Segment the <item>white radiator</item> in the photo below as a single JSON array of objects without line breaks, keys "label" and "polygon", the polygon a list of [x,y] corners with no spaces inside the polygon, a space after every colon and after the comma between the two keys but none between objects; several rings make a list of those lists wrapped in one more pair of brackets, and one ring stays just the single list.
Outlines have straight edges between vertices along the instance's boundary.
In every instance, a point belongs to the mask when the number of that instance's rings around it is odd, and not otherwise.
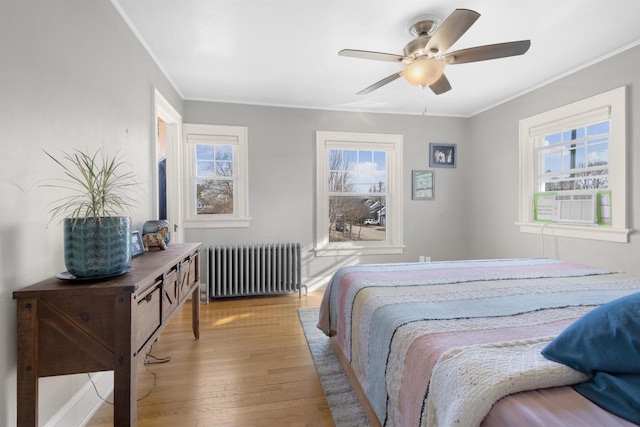
[{"label": "white radiator", "polygon": [[299,243],[279,243],[275,244],[257,244],[234,246],[212,246],[207,249],[208,285],[210,299],[215,298],[260,295],[266,295],[298,292],[300,297],[304,286],[306,294],[306,286],[301,285],[301,251]]}]

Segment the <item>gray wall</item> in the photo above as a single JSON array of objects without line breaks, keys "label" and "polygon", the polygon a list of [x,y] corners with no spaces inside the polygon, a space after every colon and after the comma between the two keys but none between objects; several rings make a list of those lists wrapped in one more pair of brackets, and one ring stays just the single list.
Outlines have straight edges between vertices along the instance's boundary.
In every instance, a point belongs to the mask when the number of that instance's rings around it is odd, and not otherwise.
[{"label": "gray wall", "polygon": [[[54,223],[47,228],[49,204],[61,195],[57,192],[39,187],[42,180],[61,176],[41,150],[57,154],[64,150],[105,147],[107,152],[121,151],[137,172],[144,193],[151,195],[151,142],[153,138],[153,91],[156,86],[175,107],[182,112],[182,100],[137,40],[109,0],[59,0],[55,1],[21,0],[0,2],[0,197],[0,325],[0,379],[0,426],[15,426],[16,406],[16,309],[11,292],[64,270],[61,225]],[[40,414],[41,424],[58,411],[88,381],[85,375],[46,378],[40,381]],[[138,225],[151,216],[151,198],[142,196],[140,205],[131,213],[134,224]]]},{"label": "gray wall", "polygon": [[[249,228],[224,229],[191,229],[186,232],[186,241],[201,241],[207,244],[231,244],[255,242],[300,242],[304,248],[303,265],[303,278],[313,278],[310,285],[324,284],[322,279],[344,264],[398,261],[417,261],[420,254],[430,256],[434,259],[457,259],[466,257],[466,201],[461,195],[466,192],[467,170],[470,158],[467,153],[468,136],[467,119],[340,112],[190,101],[185,101],[183,121],[187,123],[215,124],[247,126],[249,134],[249,197],[250,215],[253,219]],[[403,134],[404,138],[404,243],[406,247],[403,254],[394,256],[330,257],[315,257],[310,250],[313,246],[315,225],[315,134],[317,130]],[[458,167],[454,169],[438,168],[435,175],[436,199],[432,201],[411,201],[411,169],[428,169],[429,142],[458,143]]]},{"label": "gray wall", "polygon": [[[640,152],[637,137],[640,127],[639,92],[640,76],[637,71],[640,67],[640,47],[635,47],[488,111],[477,115],[469,120],[471,139],[468,146],[469,154],[473,159],[468,168],[469,186],[468,233],[469,256],[478,258],[542,256],[542,237],[538,235],[521,233],[515,224],[518,220],[518,121],[524,118],[625,85],[627,89],[628,163],[627,167],[629,199],[628,228],[638,227],[640,223],[640,200],[637,181],[640,168]],[[640,248],[637,233],[633,233],[628,244],[545,236],[544,241],[544,256],[570,260],[640,274]]]}]

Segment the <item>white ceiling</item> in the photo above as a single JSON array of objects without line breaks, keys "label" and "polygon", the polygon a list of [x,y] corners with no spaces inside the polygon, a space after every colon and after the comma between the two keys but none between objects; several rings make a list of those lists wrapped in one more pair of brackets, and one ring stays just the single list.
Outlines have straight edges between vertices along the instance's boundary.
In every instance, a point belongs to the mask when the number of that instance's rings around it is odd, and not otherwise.
[{"label": "white ceiling", "polygon": [[[635,44],[640,41],[640,1],[632,0],[422,0],[111,0],[185,99],[306,108],[410,114],[423,114],[425,107],[428,115],[470,116]],[[346,48],[401,54],[403,46],[412,39],[407,24],[417,15],[430,14],[444,19],[456,8],[469,8],[482,15],[449,51],[480,45],[525,39],[531,39],[532,47],[522,56],[468,64],[448,65],[445,71],[453,89],[439,96],[408,84],[403,78],[367,95],[355,95],[358,91],[401,69],[400,64],[337,56],[337,51]]]}]

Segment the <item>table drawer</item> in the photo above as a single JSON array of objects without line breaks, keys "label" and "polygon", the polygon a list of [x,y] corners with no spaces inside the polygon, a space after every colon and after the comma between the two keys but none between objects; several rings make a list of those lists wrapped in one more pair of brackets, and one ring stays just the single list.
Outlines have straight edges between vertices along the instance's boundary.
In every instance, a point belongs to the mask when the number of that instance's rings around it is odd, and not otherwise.
[{"label": "table drawer", "polygon": [[137,307],[135,313],[135,318],[137,327],[136,340],[136,347],[138,351],[143,347],[160,326],[161,322],[161,282],[157,282],[149,291],[138,298],[137,303]]},{"label": "table drawer", "polygon": [[180,274],[179,290],[180,296],[180,301],[184,300],[189,294],[190,289],[193,282],[192,277],[190,273],[192,263],[190,259],[186,259],[181,263]]},{"label": "table drawer", "polygon": [[162,291],[162,317],[163,321],[167,319],[179,304],[179,299],[178,276],[177,269],[174,267],[171,271],[166,274],[163,280]]}]

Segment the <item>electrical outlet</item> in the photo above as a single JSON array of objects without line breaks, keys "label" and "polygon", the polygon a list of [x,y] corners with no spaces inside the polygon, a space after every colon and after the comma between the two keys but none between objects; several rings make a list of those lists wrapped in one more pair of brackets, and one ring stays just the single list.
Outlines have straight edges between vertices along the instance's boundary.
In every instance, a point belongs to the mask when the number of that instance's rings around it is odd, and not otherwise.
[{"label": "electrical outlet", "polygon": [[431,261],[431,257],[422,255],[420,256],[419,257],[419,262],[429,262]]}]

